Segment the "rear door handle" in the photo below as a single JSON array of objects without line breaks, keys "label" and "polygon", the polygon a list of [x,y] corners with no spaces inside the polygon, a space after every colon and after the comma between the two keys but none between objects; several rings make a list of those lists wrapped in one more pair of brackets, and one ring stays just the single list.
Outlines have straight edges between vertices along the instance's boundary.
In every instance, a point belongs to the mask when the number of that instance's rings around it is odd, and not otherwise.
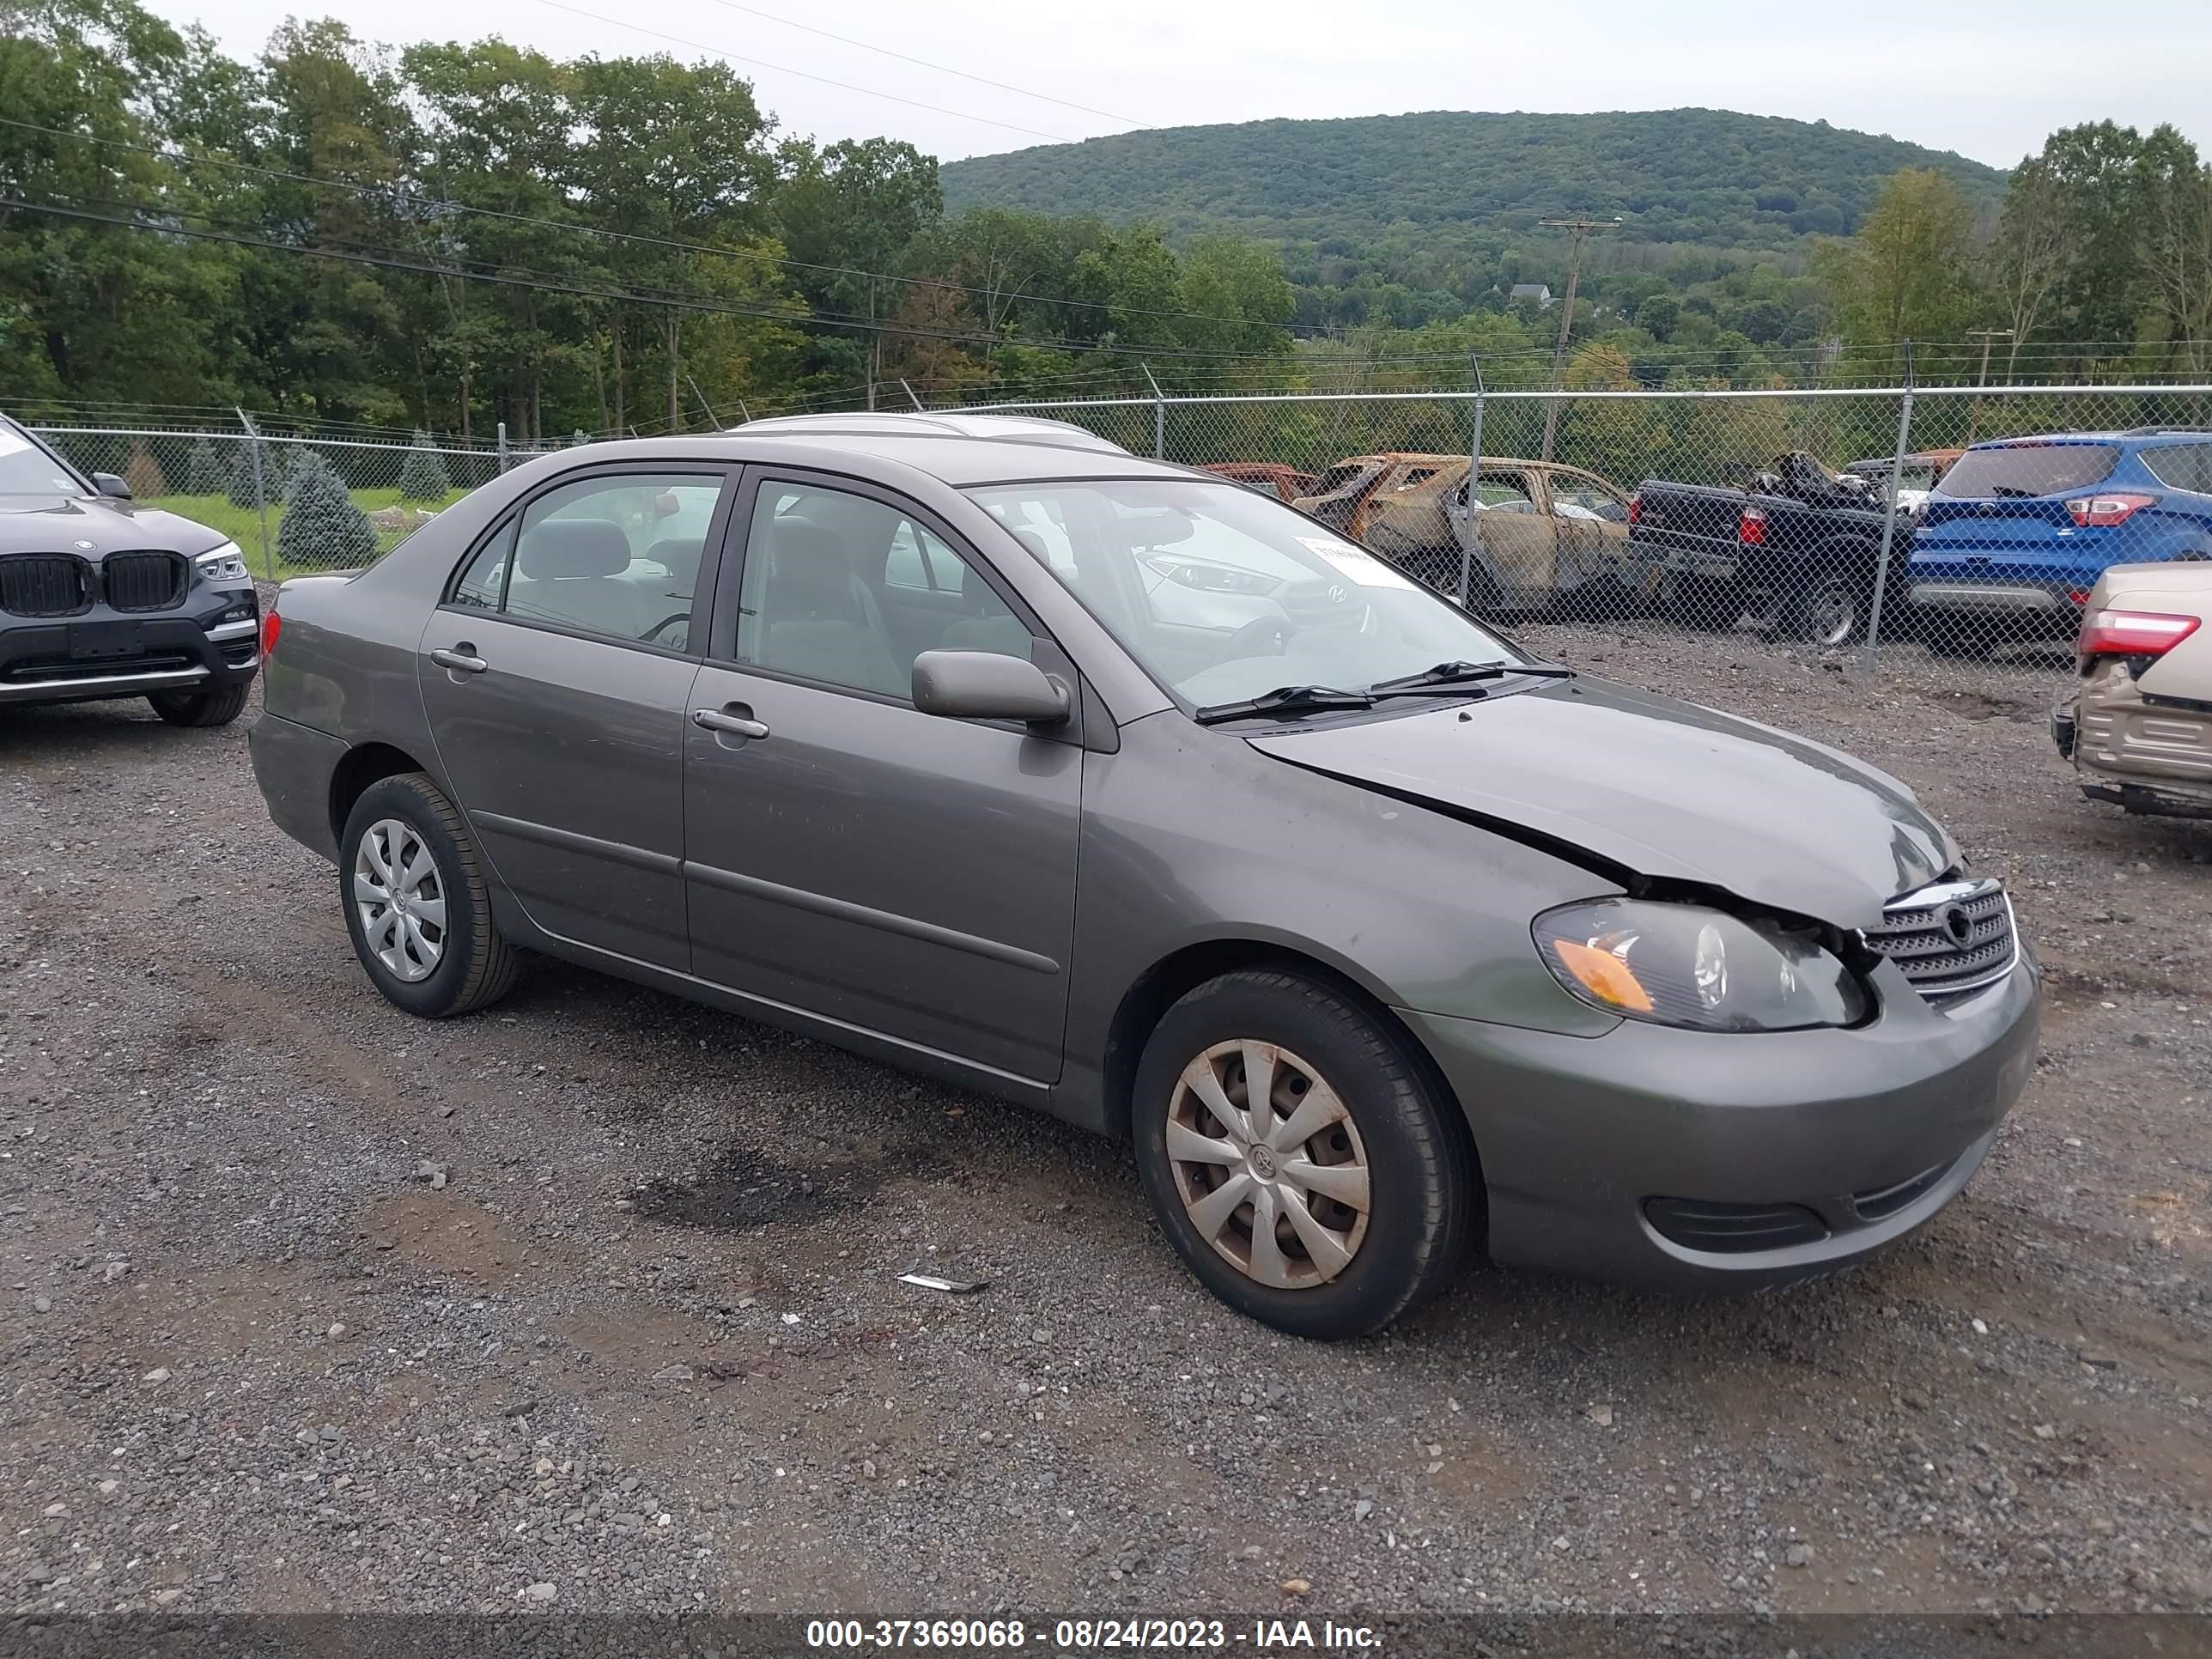
[{"label": "rear door handle", "polygon": [[771,729],[765,724],[747,715],[709,708],[697,708],[691,711],[690,717],[694,724],[704,729],[756,739],[768,738]]},{"label": "rear door handle", "polygon": [[434,662],[453,672],[474,674],[486,672],[489,665],[485,659],[470,653],[472,648],[465,642],[453,649],[437,648],[428,653]]}]

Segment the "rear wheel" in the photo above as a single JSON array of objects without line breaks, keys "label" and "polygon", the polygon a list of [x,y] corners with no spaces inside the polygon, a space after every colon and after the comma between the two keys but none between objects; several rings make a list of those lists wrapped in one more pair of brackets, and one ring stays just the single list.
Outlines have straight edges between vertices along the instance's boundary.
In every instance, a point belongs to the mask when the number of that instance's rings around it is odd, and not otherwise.
[{"label": "rear wheel", "polygon": [[247,704],[251,682],[241,682],[206,690],[149,693],[147,700],[157,715],[167,724],[190,727],[216,727],[234,722]]},{"label": "rear wheel", "polygon": [[339,878],[343,913],[356,956],[380,993],[395,1006],[421,1018],[444,1018],[471,1012],[504,997],[520,976],[520,957],[495,927],[477,851],[460,814],[427,775],[412,772],[381,779],[364,791],[350,811],[342,841]]},{"label": "rear wheel", "polygon": [[1140,1179],[1162,1226],[1188,1267],[1216,1296],[1240,1312],[1293,1334],[1331,1340],[1374,1333],[1432,1295],[1467,1253],[1480,1200],[1466,1127],[1380,1024],[1333,988],[1286,972],[1246,970],[1211,981],[1179,1000],[1154,1031],[1138,1068],[1133,1121]]},{"label": "rear wheel", "polygon": [[1863,580],[1850,575],[1838,574],[1820,579],[1793,592],[1784,602],[1780,620],[1782,631],[1789,637],[1826,648],[1837,648],[1853,643],[1864,635],[1869,607]]}]

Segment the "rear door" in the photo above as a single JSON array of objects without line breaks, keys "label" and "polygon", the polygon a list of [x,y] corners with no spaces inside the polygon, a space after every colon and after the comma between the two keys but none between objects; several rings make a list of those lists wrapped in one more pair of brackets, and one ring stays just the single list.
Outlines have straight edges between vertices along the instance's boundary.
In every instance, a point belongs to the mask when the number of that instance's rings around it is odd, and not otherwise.
[{"label": "rear door", "polygon": [[1567,469],[1555,469],[1543,475],[1547,512],[1554,522],[1557,542],[1556,591],[1564,593],[1602,582],[1626,580],[1626,552],[1628,538],[1628,512],[1626,496],[1596,476]]},{"label": "rear door", "polygon": [[1544,603],[1553,589],[1558,544],[1555,521],[1544,512],[1536,475],[1524,469],[1486,467],[1474,478],[1469,506],[1476,545],[1486,566],[1499,586],[1501,600],[1509,606]]},{"label": "rear door", "polygon": [[657,966],[684,970],[690,961],[682,880],[683,750],[689,695],[699,665],[690,616],[708,597],[696,589],[702,549],[717,542],[732,487],[728,469],[706,465],[597,469],[555,481],[523,504],[473,549],[421,635],[417,676],[439,762],[494,871],[533,923],[553,935]]}]

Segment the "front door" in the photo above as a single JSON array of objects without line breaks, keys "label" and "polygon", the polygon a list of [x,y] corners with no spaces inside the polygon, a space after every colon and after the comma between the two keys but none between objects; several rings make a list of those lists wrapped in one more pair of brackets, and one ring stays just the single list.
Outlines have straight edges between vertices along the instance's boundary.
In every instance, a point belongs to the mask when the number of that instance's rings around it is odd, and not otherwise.
[{"label": "front door", "polygon": [[914,656],[933,647],[1031,655],[1034,631],[972,551],[899,498],[852,482],[760,476],[728,544],[724,590],[739,565],[736,604],[719,606],[712,646],[694,690],[686,734],[684,866],[695,973],[703,979],[888,1040],[1036,1085],[1057,1079],[1071,956],[1082,753],[1074,744],[1031,736],[1019,726],[946,720],[917,712],[908,698]]},{"label": "front door", "polygon": [[731,479],[722,468],[599,471],[556,483],[532,498],[476,549],[421,637],[417,678],[439,758],[459,804],[499,879],[537,927],[562,938],[660,967],[684,969],[690,957],[681,876],[683,750],[690,693],[699,667],[690,618],[704,550],[717,541]]}]

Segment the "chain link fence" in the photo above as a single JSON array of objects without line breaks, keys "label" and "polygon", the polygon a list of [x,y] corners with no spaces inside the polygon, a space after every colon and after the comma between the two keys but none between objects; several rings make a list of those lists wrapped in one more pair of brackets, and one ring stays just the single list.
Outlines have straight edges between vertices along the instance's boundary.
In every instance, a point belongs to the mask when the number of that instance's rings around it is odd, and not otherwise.
[{"label": "chain link fence", "polygon": [[264,431],[250,420],[226,430],[43,425],[30,428],[79,470],[123,477],[138,505],[171,511],[216,529],[242,548],[252,569],[270,580],[312,571],[358,568],[376,559],[453,501],[545,447],[484,446]]},{"label": "chain link fence", "polygon": [[[2021,696],[2071,670],[2071,643],[2098,576],[2113,563],[2212,556],[2212,386],[2114,385],[1905,388],[1469,391],[1189,396],[992,404],[991,409],[1066,419],[1139,453],[1212,469],[1301,506],[1423,581],[1516,630],[1603,629],[1614,635],[1703,637],[1731,653],[1760,648],[1817,656],[1853,672],[1954,681],[2009,676]],[[135,496],[222,530],[270,577],[370,562],[459,495],[537,450],[267,433],[248,422],[232,432],[49,426],[38,430],[81,469],[120,474]]]},{"label": "chain link fence", "polygon": [[2120,385],[2089,386],[1447,392],[996,403],[992,410],[1068,420],[1141,453],[1218,471],[1301,506],[1425,583],[1510,625],[1713,635],[1732,652],[1762,647],[1821,655],[1853,672],[2055,678],[2071,672],[2073,640],[2096,579],[2112,564],[2212,556],[2212,386]]}]

